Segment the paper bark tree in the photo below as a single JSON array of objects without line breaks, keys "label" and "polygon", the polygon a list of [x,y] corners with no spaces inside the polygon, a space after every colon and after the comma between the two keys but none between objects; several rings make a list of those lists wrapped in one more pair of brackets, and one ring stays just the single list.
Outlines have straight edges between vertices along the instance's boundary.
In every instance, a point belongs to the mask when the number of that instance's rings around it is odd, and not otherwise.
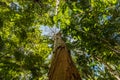
[{"label": "paper bark tree", "polygon": [[67,46],[66,46],[64,41],[63,41],[61,37],[61,33],[60,32],[58,33],[54,36],[54,45],[53,56],[50,69],[49,70],[48,76],[49,80],[81,80],[79,73],[74,64],[71,58],[70,53],[67,48]]}]

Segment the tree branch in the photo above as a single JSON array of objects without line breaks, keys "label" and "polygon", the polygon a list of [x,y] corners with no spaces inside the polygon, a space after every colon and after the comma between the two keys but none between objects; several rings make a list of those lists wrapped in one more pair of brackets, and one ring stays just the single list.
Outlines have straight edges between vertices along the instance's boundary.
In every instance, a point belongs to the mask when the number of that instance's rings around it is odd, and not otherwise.
[{"label": "tree branch", "polygon": [[95,59],[104,64],[107,69],[110,73],[112,75],[117,79],[120,80],[120,77],[119,73],[115,70],[109,65],[108,64],[108,63],[104,61],[100,58],[96,57],[94,57]]},{"label": "tree branch", "polygon": [[[118,54],[120,54],[120,50],[110,46],[112,45],[109,43],[110,42],[105,39],[96,37],[96,35],[91,33],[87,33],[87,34],[88,35],[94,38],[97,38],[102,41],[102,42],[107,44],[109,46],[106,46],[107,48],[114,52]],[[84,34],[86,34],[86,33],[86,32],[82,30],[78,30],[74,28],[71,29],[75,30],[79,32],[82,32]]]}]

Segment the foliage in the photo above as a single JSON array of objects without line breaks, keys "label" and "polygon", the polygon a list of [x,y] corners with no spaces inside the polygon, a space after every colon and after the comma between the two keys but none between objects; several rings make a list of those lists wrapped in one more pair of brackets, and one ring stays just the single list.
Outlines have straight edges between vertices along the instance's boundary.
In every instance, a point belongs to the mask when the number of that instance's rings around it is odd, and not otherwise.
[{"label": "foliage", "polygon": [[33,12],[37,9],[32,7],[34,6],[33,2],[27,1],[23,3],[25,4],[19,5],[21,4],[21,0],[19,2],[15,2],[1,1],[0,16],[0,55],[0,77],[2,80],[5,79],[5,80],[12,79],[36,79],[40,78],[43,74],[46,74],[46,72],[48,69],[47,65],[49,64],[44,62],[46,62],[46,59],[51,50],[51,48],[49,48],[47,43],[48,41],[46,37],[42,36],[41,37],[41,32],[39,29],[40,24],[39,23],[38,14]]},{"label": "foliage", "polygon": [[40,29],[41,25],[45,25],[51,27],[55,26],[60,28],[63,33],[63,38],[65,39],[68,46],[71,51],[71,55],[72,54],[77,67],[83,79],[92,80],[96,79],[101,80],[115,80],[119,78],[120,70],[120,46],[119,48],[120,42],[120,4],[119,0],[64,0],[60,0],[60,2],[58,6],[58,12],[56,16],[55,14],[56,4],[56,0],[2,0],[0,2],[0,59],[0,78],[5,80],[12,79],[31,79],[38,80],[36,79],[44,80],[46,77],[49,67],[48,68],[49,63],[48,56],[51,52],[51,47],[48,47],[48,44],[51,44],[51,40],[47,37],[41,35],[41,31]]}]

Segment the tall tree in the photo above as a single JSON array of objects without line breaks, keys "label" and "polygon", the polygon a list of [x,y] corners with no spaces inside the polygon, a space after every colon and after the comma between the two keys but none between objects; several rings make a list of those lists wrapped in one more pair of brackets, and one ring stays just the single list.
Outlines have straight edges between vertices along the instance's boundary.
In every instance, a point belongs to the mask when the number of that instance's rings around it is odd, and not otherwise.
[{"label": "tall tree", "polygon": [[[37,79],[43,80],[47,79],[47,75],[49,67],[50,61],[49,57],[53,48],[53,43],[50,37],[42,35],[41,26],[47,26],[50,28],[54,26],[61,29],[63,35],[63,39],[66,44],[68,49],[71,50],[72,59],[77,67],[77,71],[78,70],[82,79],[99,80],[115,80],[120,79],[119,75],[120,73],[120,31],[120,0],[1,0],[0,3],[0,79],[4,80],[15,79],[30,79],[39,80]],[[70,60],[71,62],[71,59],[67,59]]]},{"label": "tall tree", "polygon": [[54,37],[54,49],[53,54],[54,52],[52,62],[51,61],[51,66],[49,72],[48,76],[49,74],[49,80],[81,80],[79,73],[75,66],[75,65],[72,60],[71,57],[70,52],[65,44],[65,43],[62,39],[60,31],[59,33],[57,33]]}]

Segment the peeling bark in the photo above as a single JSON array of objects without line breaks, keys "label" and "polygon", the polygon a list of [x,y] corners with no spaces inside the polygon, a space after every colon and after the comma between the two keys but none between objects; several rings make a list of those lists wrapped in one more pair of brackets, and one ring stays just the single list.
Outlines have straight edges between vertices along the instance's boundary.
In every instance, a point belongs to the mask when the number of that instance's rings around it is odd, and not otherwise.
[{"label": "peeling bark", "polygon": [[52,60],[50,69],[48,74],[49,80],[81,80],[79,73],[73,62],[69,52],[64,42],[61,37],[61,35],[59,32],[55,37],[55,41],[56,39],[54,46],[55,44],[54,48],[54,52],[53,59]]}]

